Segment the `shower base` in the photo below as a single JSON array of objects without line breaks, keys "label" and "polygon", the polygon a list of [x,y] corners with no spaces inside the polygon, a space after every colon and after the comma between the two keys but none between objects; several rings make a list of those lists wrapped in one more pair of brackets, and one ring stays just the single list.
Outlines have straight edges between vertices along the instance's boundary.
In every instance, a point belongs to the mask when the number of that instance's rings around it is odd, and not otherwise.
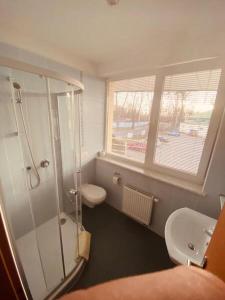
[{"label": "shower base", "polygon": [[[38,249],[36,241],[36,235],[34,230],[17,239],[16,242],[18,248],[18,252],[26,277],[30,290],[34,300],[39,300],[43,299],[49,295],[53,289],[57,287],[60,283],[64,281],[62,261],[59,238],[58,218],[54,217],[37,228],[36,230],[39,247]],[[67,220],[62,227],[61,225],[63,247],[65,266],[65,270],[66,276],[70,274],[73,271],[77,264],[76,257],[77,259],[77,248],[75,235],[76,233],[76,225],[69,216],[62,212],[59,217]],[[43,276],[42,266],[43,267],[45,278]],[[42,263],[39,258],[39,253],[41,257]]]}]

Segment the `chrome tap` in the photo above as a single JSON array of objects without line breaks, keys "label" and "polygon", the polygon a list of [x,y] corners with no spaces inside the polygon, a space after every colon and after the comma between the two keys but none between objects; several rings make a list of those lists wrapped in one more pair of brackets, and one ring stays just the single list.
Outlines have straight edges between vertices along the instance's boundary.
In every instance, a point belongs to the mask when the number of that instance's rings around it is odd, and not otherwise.
[{"label": "chrome tap", "polygon": [[50,162],[47,160],[43,160],[40,162],[40,166],[43,168],[47,168],[49,166]]},{"label": "chrome tap", "polygon": [[204,229],[204,233],[205,233],[210,237],[212,237],[214,230],[215,229]]}]

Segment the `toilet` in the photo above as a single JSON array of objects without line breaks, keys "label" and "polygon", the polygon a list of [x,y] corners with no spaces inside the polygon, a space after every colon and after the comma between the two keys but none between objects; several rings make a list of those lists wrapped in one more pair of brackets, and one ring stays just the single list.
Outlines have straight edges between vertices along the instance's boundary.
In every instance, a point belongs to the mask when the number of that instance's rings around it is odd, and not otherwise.
[{"label": "toilet", "polygon": [[82,202],[87,206],[91,208],[93,208],[97,205],[103,203],[106,197],[106,190],[101,187],[91,184],[83,184],[81,187]]}]

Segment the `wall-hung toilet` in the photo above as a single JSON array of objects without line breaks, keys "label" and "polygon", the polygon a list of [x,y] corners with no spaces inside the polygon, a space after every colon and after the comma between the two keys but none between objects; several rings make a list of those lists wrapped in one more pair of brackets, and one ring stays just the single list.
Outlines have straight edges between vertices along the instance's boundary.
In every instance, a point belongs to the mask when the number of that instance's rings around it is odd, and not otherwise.
[{"label": "wall-hung toilet", "polygon": [[91,184],[83,184],[81,187],[82,202],[89,207],[92,208],[99,204],[100,204],[105,201],[106,195],[106,190],[101,187]]}]

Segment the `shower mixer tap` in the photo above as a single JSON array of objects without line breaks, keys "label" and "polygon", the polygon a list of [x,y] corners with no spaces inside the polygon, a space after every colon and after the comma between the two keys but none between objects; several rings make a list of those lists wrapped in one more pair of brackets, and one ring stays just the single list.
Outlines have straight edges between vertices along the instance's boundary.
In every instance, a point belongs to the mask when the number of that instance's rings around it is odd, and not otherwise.
[{"label": "shower mixer tap", "polygon": [[43,168],[47,168],[49,166],[50,162],[47,160],[43,160],[40,162],[40,166]]}]

